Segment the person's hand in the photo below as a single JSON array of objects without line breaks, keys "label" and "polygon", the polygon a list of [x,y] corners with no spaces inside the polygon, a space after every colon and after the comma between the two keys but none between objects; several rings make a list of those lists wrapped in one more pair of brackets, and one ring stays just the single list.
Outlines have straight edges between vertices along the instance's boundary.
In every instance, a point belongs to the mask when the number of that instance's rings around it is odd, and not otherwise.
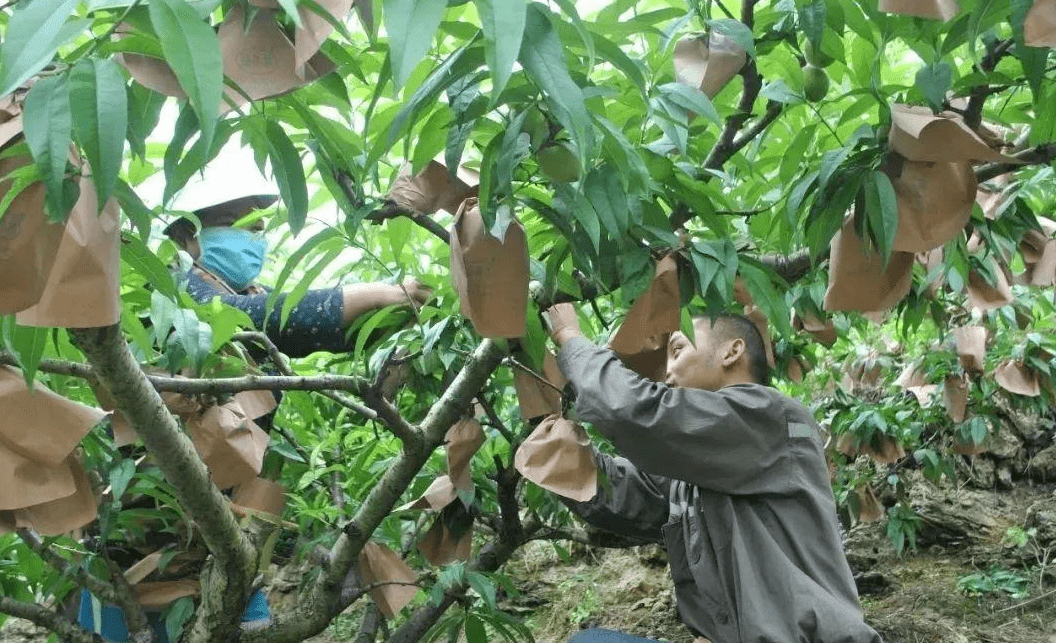
[{"label": "person's hand", "polygon": [[415,309],[419,308],[427,302],[432,297],[433,289],[414,278],[411,278],[404,281],[401,286],[407,297],[409,297]]},{"label": "person's hand", "polygon": [[549,328],[550,336],[559,347],[564,345],[570,338],[583,336],[575,307],[568,303],[560,303],[551,307],[544,312]]}]

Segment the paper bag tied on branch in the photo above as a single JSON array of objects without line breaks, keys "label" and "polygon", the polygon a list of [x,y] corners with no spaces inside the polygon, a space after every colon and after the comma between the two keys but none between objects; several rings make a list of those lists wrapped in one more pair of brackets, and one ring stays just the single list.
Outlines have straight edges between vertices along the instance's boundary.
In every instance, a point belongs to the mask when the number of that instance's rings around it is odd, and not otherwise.
[{"label": "paper bag tied on branch", "polygon": [[1032,397],[1040,396],[1040,387],[1037,374],[1021,362],[1008,360],[1004,362],[994,370],[993,377],[1002,388],[1011,393]]},{"label": "paper bag tied on branch", "polygon": [[923,162],[909,161],[897,154],[890,154],[883,170],[890,178],[896,194],[898,217],[898,226],[893,246],[894,250],[909,252],[924,252],[943,245],[962,232],[971,214],[976,195],[977,182],[970,163],[966,161],[954,162]]},{"label": "paper bag tied on branch", "polygon": [[208,468],[212,479],[218,488],[226,489],[254,478],[260,473],[269,439],[266,433],[250,420],[236,401],[231,401],[222,405],[211,407],[203,412],[190,418],[187,423],[187,430],[197,451]]},{"label": "paper bag tied on branch", "polygon": [[17,369],[6,366],[0,366],[0,427],[0,443],[32,460],[43,464],[56,465],[62,463],[78,444],[82,437],[106,415],[104,411],[69,400],[49,390],[39,382],[35,382],[32,392],[27,387],[22,373]]},{"label": "paper bag tied on branch", "polygon": [[991,259],[989,275],[985,275],[975,269],[970,269],[966,286],[969,305],[980,310],[988,310],[1006,305],[1012,302],[1013,298],[1011,290],[1010,277],[1007,267],[995,260]]},{"label": "paper bag tied on branch", "polygon": [[437,516],[430,528],[417,544],[419,551],[425,559],[434,565],[440,566],[458,560],[468,560],[470,556],[473,531],[473,516],[461,502],[453,502],[443,509]]},{"label": "paper bag tied on branch", "polygon": [[960,376],[950,376],[945,379],[943,393],[943,402],[946,410],[951,419],[955,422],[962,422],[966,417],[968,397],[968,383],[966,377]]},{"label": "paper bag tied on branch", "polygon": [[914,253],[893,251],[885,268],[882,256],[874,251],[867,251],[863,243],[854,231],[853,219],[849,217],[839,232],[834,236],[830,250],[828,287],[824,299],[824,310],[882,311],[894,307],[909,291],[911,286]]},{"label": "paper bag tied on branch", "polygon": [[610,341],[609,346],[628,368],[647,378],[662,381],[666,370],[667,346],[670,333],[679,330],[681,315],[677,265],[673,257],[665,256],[657,264],[653,280],[645,292],[632,304],[622,324]]},{"label": "paper bag tied on branch", "polygon": [[401,506],[397,510],[427,509],[440,510],[452,503],[457,497],[457,490],[449,475],[441,475],[435,479],[420,497]]},{"label": "paper bag tied on branch", "polygon": [[526,420],[537,417],[558,414],[562,411],[562,390],[567,383],[566,379],[559,369],[556,358],[552,353],[546,351],[544,356],[543,381],[531,373],[525,372],[518,367],[513,370],[515,389],[522,418]]},{"label": "paper bag tied on branch", "polygon": [[390,583],[375,587],[368,592],[385,617],[391,618],[412,600],[418,592],[417,575],[397,554],[387,547],[369,540],[360,552],[358,560],[360,574],[364,585],[379,583]]},{"label": "paper bag tied on branch", "polygon": [[[64,226],[59,223],[47,223],[44,209],[46,188],[42,182],[34,182],[16,195],[0,219],[0,315],[12,314],[36,304],[42,296],[62,240]],[[14,179],[4,178],[16,170],[30,165],[34,162],[28,155],[0,158],[0,198],[6,198],[14,183]],[[0,149],[4,149],[14,136],[18,137],[14,142],[21,142],[21,119],[16,117],[2,124],[13,126],[14,131],[0,135]],[[7,113],[0,110],[0,117]]]},{"label": "paper bag tied on branch", "polygon": [[[276,21],[276,12],[267,8],[257,10],[251,22],[247,22],[243,6],[236,4],[228,12],[218,30],[224,75],[240,89],[225,85],[220,115],[245,104],[249,100],[257,100],[286,94],[335,70],[334,64],[322,54],[316,54],[318,47],[302,61],[298,59],[298,53]],[[164,95],[186,99],[186,95],[172,69],[165,60],[134,53],[122,53],[116,57],[137,82]]]},{"label": "paper bag tied on branch", "polygon": [[445,448],[447,461],[448,475],[456,489],[465,492],[473,492],[473,486],[471,464],[472,457],[484,442],[485,438],[481,425],[475,418],[467,417],[461,419],[448,430],[445,436]]},{"label": "paper bag tied on branch", "polygon": [[529,267],[526,235],[523,226],[515,218],[509,225],[503,239],[494,238],[485,228],[476,197],[464,200],[456,215],[450,237],[451,275],[460,300],[462,315],[470,319],[478,334],[484,337],[520,337],[525,335],[528,295]]},{"label": "paper bag tied on branch", "polygon": [[822,320],[812,313],[795,311],[793,318],[793,329],[797,331],[804,331],[808,333],[818,342],[825,346],[831,347],[837,340],[837,336],[836,331],[831,319]]},{"label": "paper bag tied on branch", "polygon": [[1052,237],[1056,229],[1056,225],[1051,220],[1039,217],[1043,230],[1030,230],[1025,233],[1019,244],[1019,249],[1026,267],[1025,271],[1016,281],[1025,285],[1029,285],[1046,287],[1056,285],[1056,240]]},{"label": "paper bag tied on branch", "polygon": [[459,167],[455,175],[451,175],[446,166],[436,160],[431,160],[418,174],[410,175],[410,165],[403,168],[388,192],[387,198],[402,206],[419,213],[432,214],[439,210],[444,210],[452,214],[457,213],[460,205],[468,198],[476,196],[480,178],[473,172],[463,167]]},{"label": "paper bag tied on branch", "polygon": [[63,465],[68,471],[73,483],[73,490],[68,494],[52,500],[19,508],[10,512],[16,529],[23,528],[31,528],[44,536],[58,536],[82,527],[93,521],[97,514],[97,504],[90,482],[82,464],[76,456],[71,455]]},{"label": "paper bag tied on branch", "polygon": [[[302,27],[295,32],[296,52],[296,63],[299,67],[314,56],[333,30],[331,21],[308,7],[306,2],[298,7]],[[329,14],[334,21],[342,25],[354,4],[360,21],[368,31],[373,31],[374,26],[373,5],[372,0],[317,0],[320,8]],[[279,9],[280,5],[277,0],[249,0],[249,4],[262,8]]]},{"label": "paper bag tied on branch", "polygon": [[979,326],[964,326],[953,330],[959,362],[966,371],[972,373],[982,373],[984,369],[987,335],[987,327]]},{"label": "paper bag tied on branch", "polygon": [[1027,46],[1056,48],[1056,0],[1035,0],[1032,6],[1028,11],[1024,21],[1024,41]]},{"label": "paper bag tied on branch", "polygon": [[942,112],[936,117],[929,108],[894,103],[891,107],[892,123],[889,140],[889,147],[911,161],[944,162],[969,161],[986,161],[1019,162],[1015,158],[1004,155],[990,148],[982,138],[967,126],[958,114],[951,112]]},{"label": "paper bag tied on branch", "polygon": [[676,82],[699,89],[712,99],[743,67],[747,59],[746,51],[737,44],[732,38],[713,30],[709,36],[699,35],[682,39],[676,43],[673,57]]},{"label": "paper bag tied on branch", "polygon": [[947,21],[954,17],[960,10],[957,0],[879,0],[878,8],[881,12]]},{"label": "paper bag tied on branch", "polygon": [[90,177],[84,176],[79,181],[80,195],[67,220],[63,236],[45,287],[40,299],[36,304],[17,314],[17,323],[27,326],[79,328],[101,327],[116,324],[120,319],[122,307],[120,296],[120,210],[115,199],[108,200],[100,213],[97,209],[96,187]]},{"label": "paper bag tied on branch", "polygon": [[515,455],[514,466],[525,478],[554,493],[582,502],[592,499],[597,494],[597,468],[591,443],[583,428],[570,420],[554,415],[543,420],[519,447]]},{"label": "paper bag tied on branch", "polygon": [[235,509],[244,508],[278,517],[282,516],[286,503],[285,493],[286,489],[283,485],[268,479],[255,477],[236,486],[232,494],[232,503]]}]

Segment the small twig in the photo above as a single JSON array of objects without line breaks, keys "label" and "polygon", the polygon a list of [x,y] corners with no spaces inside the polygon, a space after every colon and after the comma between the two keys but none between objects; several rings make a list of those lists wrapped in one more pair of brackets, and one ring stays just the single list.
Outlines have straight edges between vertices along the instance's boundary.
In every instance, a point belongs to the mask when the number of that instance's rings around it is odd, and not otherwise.
[{"label": "small twig", "polygon": [[21,601],[0,595],[0,612],[30,621],[59,635],[61,639],[75,643],[97,643],[103,640],[58,612],[40,605]]},{"label": "small twig", "polygon": [[102,44],[110,39],[110,38],[133,10],[142,3],[142,0],[134,0],[122,13],[106,32],[100,37],[95,39],[92,46],[83,58],[90,58]]},{"label": "small twig", "polygon": [[562,394],[563,390],[550,382],[544,377],[536,372],[531,368],[518,361],[517,359],[511,356],[507,356],[504,361],[510,365],[530,375],[538,381],[555,390]]},{"label": "small twig", "polygon": [[1048,163],[1056,158],[1056,143],[1047,143],[1022,151],[1011,156],[1020,162],[995,163],[982,166],[976,170],[977,181],[981,183],[1021,168],[1025,165],[1036,165]]},{"label": "small twig", "polygon": [[116,604],[121,603],[118,594],[112,586],[92,576],[82,567],[75,566],[47,546],[35,531],[28,529],[19,529],[17,532],[20,538],[39,556],[52,567],[61,574],[74,580],[77,584],[86,589],[105,601]]},{"label": "small twig", "polygon": [[1020,608],[1048,597],[1056,593],[1056,588],[1038,596],[1008,607],[996,611],[995,613],[1001,613]]},{"label": "small twig", "polygon": [[497,414],[492,404],[482,397],[478,396],[477,401],[485,412],[488,417],[489,421],[494,428],[500,432],[510,445],[514,448],[520,442],[509,428],[505,424]]}]

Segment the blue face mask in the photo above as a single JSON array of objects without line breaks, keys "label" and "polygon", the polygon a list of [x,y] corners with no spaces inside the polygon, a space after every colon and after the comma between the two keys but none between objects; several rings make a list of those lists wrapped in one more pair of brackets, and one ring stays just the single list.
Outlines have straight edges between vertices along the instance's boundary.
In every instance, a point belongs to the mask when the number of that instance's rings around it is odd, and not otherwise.
[{"label": "blue face mask", "polygon": [[262,234],[242,229],[227,227],[207,227],[202,229],[199,235],[201,254],[199,261],[204,267],[220,276],[236,291],[244,290],[260,273],[267,248],[267,242]]}]

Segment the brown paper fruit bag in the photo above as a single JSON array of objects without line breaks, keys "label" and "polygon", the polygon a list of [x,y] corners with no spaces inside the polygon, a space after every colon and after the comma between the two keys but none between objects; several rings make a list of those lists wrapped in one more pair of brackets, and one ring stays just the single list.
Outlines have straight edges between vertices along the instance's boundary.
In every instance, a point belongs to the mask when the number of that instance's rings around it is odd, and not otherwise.
[{"label": "brown paper fruit bag", "polygon": [[993,372],[993,377],[1002,388],[1011,393],[1031,397],[1036,397],[1040,395],[1040,387],[1036,373],[1028,368],[1023,362],[1008,360],[999,365]]},{"label": "brown paper fruit bag", "polygon": [[681,313],[677,265],[673,257],[665,256],[657,264],[653,280],[647,290],[633,303],[620,327],[609,342],[609,346],[627,367],[645,377],[659,381],[664,379],[666,367],[666,353],[669,334],[680,329]]},{"label": "brown paper fruit bag", "polygon": [[503,240],[495,238],[485,229],[476,198],[469,198],[463,202],[456,215],[450,237],[451,275],[461,303],[461,314],[470,319],[478,334],[484,337],[520,337],[525,335],[528,295],[529,267],[526,235],[523,226],[515,218],[508,226]]},{"label": "brown paper fruit bag", "polygon": [[825,346],[831,347],[837,340],[837,334],[831,319],[822,320],[813,314],[807,312],[801,313],[798,311],[794,311],[793,322],[793,329],[796,331],[803,331],[809,334],[819,343]]},{"label": "brown paper fruit bag", "polygon": [[457,490],[449,475],[441,475],[435,479],[419,498],[400,506],[397,510],[427,509],[440,510],[449,505],[457,498]]},{"label": "brown paper fruit bag", "polygon": [[958,357],[961,365],[968,373],[982,373],[984,369],[987,335],[987,327],[979,326],[964,326],[953,330]]},{"label": "brown paper fruit bag", "polygon": [[39,382],[35,382],[33,391],[29,390],[20,371],[9,366],[0,366],[0,428],[0,443],[34,461],[53,466],[62,463],[92,427],[99,423],[107,415],[104,411],[69,400],[49,390]]},{"label": "brown paper fruit bag", "polygon": [[884,515],[883,507],[878,500],[869,485],[864,485],[856,490],[859,501],[859,520],[863,522],[875,522],[880,520]]},{"label": "brown paper fruit bag", "polygon": [[70,495],[76,492],[75,482],[71,469],[65,461],[58,464],[43,464],[30,459],[0,443],[0,510],[14,510],[53,501]]},{"label": "brown paper fruit bag", "polygon": [[[63,236],[63,224],[47,222],[44,209],[46,188],[42,182],[36,182],[23,189],[13,200],[0,218],[0,315],[12,314],[36,304],[42,296]],[[34,161],[28,155],[0,158],[0,198],[13,188],[14,180],[4,178],[17,169],[30,165]],[[15,119],[4,124],[17,126],[16,134],[21,134],[21,119]],[[9,142],[0,137],[0,150]]]},{"label": "brown paper fruit bag", "polygon": [[965,377],[950,376],[946,378],[944,385],[943,398],[944,406],[948,414],[953,421],[958,423],[963,422],[966,417],[968,397],[968,383]]},{"label": "brown paper fruit bag", "polygon": [[470,465],[473,456],[486,439],[481,426],[475,418],[467,417],[460,420],[448,430],[445,436],[445,447],[447,462],[448,474],[456,489],[467,493],[473,491],[472,471]]},{"label": "brown paper fruit bag", "polygon": [[582,427],[568,420],[555,415],[544,419],[520,446],[515,455],[514,466],[525,478],[554,493],[582,502],[592,499],[597,494],[597,467],[594,457],[594,452],[589,439]]},{"label": "brown paper fruit bag", "polygon": [[476,174],[463,167],[458,167],[455,178],[451,176],[446,166],[436,160],[432,160],[420,171],[414,175],[409,174],[409,166],[405,167],[394,181],[386,197],[402,206],[419,213],[431,214],[443,209],[452,214],[456,214],[463,201],[477,194],[479,179]]},{"label": "brown paper fruit bag", "polygon": [[1010,277],[1008,270],[1005,266],[992,261],[992,273],[995,283],[990,283],[988,278],[975,269],[970,269],[966,287],[969,305],[973,308],[981,310],[988,310],[1006,305],[1012,302],[1013,298],[1011,290]]},{"label": "brown paper fruit bag", "polygon": [[823,305],[825,310],[883,311],[893,307],[910,291],[914,254],[895,251],[890,256],[888,265],[884,268],[883,259],[878,253],[866,250],[853,228],[853,220],[849,217],[832,241],[829,263],[829,279]]},{"label": "brown paper fruit bag", "polygon": [[210,475],[218,488],[226,489],[254,478],[260,473],[266,448],[269,440],[267,434],[248,418],[237,402],[232,401],[223,405],[211,407],[202,413],[192,417],[187,423],[187,430],[200,456],[209,469]]},{"label": "brown paper fruit bag", "polygon": [[468,560],[470,556],[473,531],[473,517],[461,502],[455,502],[444,508],[438,515],[430,528],[417,544],[419,551],[426,560],[437,567],[458,560]]},{"label": "brown paper fruit bag", "polygon": [[93,521],[97,514],[97,504],[90,482],[82,464],[76,456],[71,455],[62,466],[67,468],[75,486],[71,493],[53,500],[17,509],[13,511],[16,528],[30,528],[45,536],[58,536],[82,527]]},{"label": "brown paper fruit bag", "polygon": [[700,90],[712,99],[740,70],[747,60],[747,53],[732,38],[713,30],[709,36],[699,35],[682,39],[676,43],[673,56],[675,77],[677,82]]},{"label": "brown paper fruit bag", "polygon": [[387,618],[391,618],[412,600],[418,592],[417,575],[397,554],[387,547],[369,540],[363,547],[358,557],[359,571],[365,586],[377,583],[391,582],[369,590],[370,595],[380,610]]},{"label": "brown paper fruit bag", "polygon": [[544,359],[544,380],[540,380],[536,375],[526,372],[519,368],[513,369],[515,391],[518,399],[519,410],[523,419],[527,420],[537,417],[560,413],[562,409],[562,395],[561,391],[567,382],[557,365],[555,356],[547,350]]},{"label": "brown paper fruit bag", "polygon": [[264,513],[277,517],[282,517],[286,504],[286,487],[274,481],[259,477],[255,477],[236,486],[232,494],[232,504],[235,505],[236,510],[242,508]]},{"label": "brown paper fruit bag", "polygon": [[957,0],[879,0],[878,8],[881,12],[947,21],[954,17],[960,10]]},{"label": "brown paper fruit bag", "polygon": [[865,455],[882,464],[891,464],[906,456],[903,446],[895,439],[885,435],[874,436],[871,444],[867,442],[860,442],[856,436],[850,433],[844,433],[837,439],[836,450],[849,457],[855,457],[860,454]]},{"label": "brown paper fruit bag", "polygon": [[241,91],[225,87],[225,101],[229,108],[239,107],[247,103],[246,94],[251,101],[284,95],[332,72],[337,67],[322,54],[314,53],[302,62],[298,60],[297,51],[276,20],[277,12],[269,9],[258,9],[248,24],[243,6],[236,4],[228,12],[218,30],[224,73]]},{"label": "brown paper fruit bag", "polygon": [[80,178],[80,195],[68,218],[60,245],[44,291],[37,304],[18,313],[17,320],[19,324],[29,326],[80,328],[99,327],[117,324],[121,315],[120,282],[120,211],[116,200],[110,198],[101,212],[97,211],[96,191],[90,176]]},{"label": "brown paper fruit bag", "polygon": [[936,117],[929,108],[894,103],[891,107],[892,124],[889,139],[889,147],[909,160],[932,162],[985,161],[1018,162],[1015,158],[1004,155],[990,148],[984,140],[964,123],[963,118],[952,112],[943,112]]},{"label": "brown paper fruit bag", "polygon": [[962,232],[970,217],[976,196],[977,180],[969,162],[913,162],[892,153],[885,168],[897,195],[898,226],[893,246],[894,250],[909,252],[925,252],[943,245]]},{"label": "brown paper fruit bag", "polygon": [[1056,0],[1035,0],[1032,6],[1028,11],[1024,21],[1024,41],[1027,46],[1056,48]]}]

